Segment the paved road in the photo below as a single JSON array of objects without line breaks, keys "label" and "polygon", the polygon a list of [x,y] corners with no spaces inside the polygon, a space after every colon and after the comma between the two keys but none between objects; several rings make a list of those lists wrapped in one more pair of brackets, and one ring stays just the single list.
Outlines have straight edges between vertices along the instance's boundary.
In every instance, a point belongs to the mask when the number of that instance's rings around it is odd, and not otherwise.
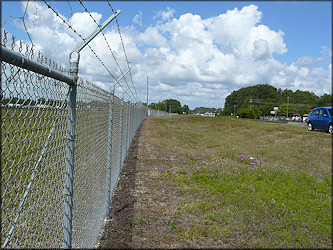
[{"label": "paved road", "polygon": [[[252,122],[256,122],[268,124],[275,124],[284,125],[299,126],[306,127],[307,125],[307,123],[297,122],[289,122],[285,123],[281,122],[267,122],[259,120],[258,121],[250,120],[245,120],[245,119],[242,121]],[[231,119],[234,120],[240,120],[238,119]]]},{"label": "paved road", "polygon": [[297,122],[288,122],[287,125],[300,126],[307,126],[307,123]]}]

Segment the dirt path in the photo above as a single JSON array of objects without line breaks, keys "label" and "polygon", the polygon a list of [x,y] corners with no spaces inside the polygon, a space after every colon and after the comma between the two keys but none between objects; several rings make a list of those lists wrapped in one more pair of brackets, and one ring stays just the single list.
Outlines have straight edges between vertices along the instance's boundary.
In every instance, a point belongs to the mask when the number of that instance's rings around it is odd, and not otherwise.
[{"label": "dirt path", "polygon": [[158,137],[154,136],[155,131],[148,118],[139,128],[133,140],[122,170],[122,175],[115,190],[112,202],[110,214],[112,219],[104,225],[97,244],[98,248],[168,248],[191,247],[191,244],[184,242],[177,237],[170,224],[173,214],[173,207],[177,205],[177,190],[165,185],[160,169],[164,162],[172,160],[176,160],[166,152],[162,152],[162,148],[158,146],[159,142]]}]

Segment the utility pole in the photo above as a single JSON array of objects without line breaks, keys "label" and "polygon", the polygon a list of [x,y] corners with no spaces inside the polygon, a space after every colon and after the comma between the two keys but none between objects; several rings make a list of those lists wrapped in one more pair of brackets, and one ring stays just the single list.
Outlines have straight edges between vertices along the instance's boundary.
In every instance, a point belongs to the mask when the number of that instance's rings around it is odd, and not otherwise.
[{"label": "utility pole", "polygon": [[250,112],[252,109],[252,97],[250,100]]},{"label": "utility pole", "polygon": [[289,101],[289,95],[287,98],[287,111],[286,116],[288,119],[288,115]]},{"label": "utility pole", "polygon": [[234,117],[235,115],[235,107],[236,105],[234,103]]}]

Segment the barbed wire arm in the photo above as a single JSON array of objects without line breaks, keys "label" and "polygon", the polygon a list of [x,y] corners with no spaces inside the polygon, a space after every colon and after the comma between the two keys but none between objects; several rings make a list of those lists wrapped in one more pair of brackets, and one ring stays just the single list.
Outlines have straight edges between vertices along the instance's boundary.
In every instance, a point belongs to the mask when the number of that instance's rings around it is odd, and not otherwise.
[{"label": "barbed wire arm", "polygon": [[[121,11],[120,10],[116,10],[118,11],[116,12],[112,15],[97,29],[93,32],[85,39],[70,52],[69,58],[70,72],[76,73],[77,75],[78,71],[78,67],[80,55],[80,51],[86,46],[87,46],[89,42],[97,36],[107,25],[119,15]],[[77,56],[72,58],[73,53],[75,53],[78,55]]]},{"label": "barbed wire arm", "polygon": [[[120,71],[121,75],[125,75],[118,62],[105,36],[103,32],[101,32],[102,36],[103,36],[108,48],[112,55]],[[79,0],[80,3],[85,10],[98,27],[100,27],[100,26],[92,15],[88,10],[81,0]],[[135,99],[135,96],[133,92],[127,82],[126,78],[125,77],[125,82],[127,86],[129,91],[131,92],[134,99]],[[126,91],[122,88],[126,93],[128,95]],[[113,9],[112,11],[114,13],[115,13]],[[135,91],[135,87],[133,85],[134,89]],[[129,65],[128,68],[129,69],[130,69]],[[121,86],[120,83],[119,86]]]},{"label": "barbed wire arm", "polygon": [[121,10],[119,9],[111,16],[100,26],[92,33],[78,45],[74,48],[70,54],[70,55],[74,52],[78,53],[94,38],[103,30],[106,26],[120,14]]},{"label": "barbed wire arm", "polygon": [[[83,40],[86,40],[69,24],[68,24],[66,20],[57,12],[44,0],[43,0],[47,7],[53,11],[56,16],[62,20],[64,24],[65,24],[77,35]],[[115,79],[116,79],[110,71],[102,61],[97,55],[96,53],[88,43],[87,45],[91,51],[100,62],[110,75]]]}]

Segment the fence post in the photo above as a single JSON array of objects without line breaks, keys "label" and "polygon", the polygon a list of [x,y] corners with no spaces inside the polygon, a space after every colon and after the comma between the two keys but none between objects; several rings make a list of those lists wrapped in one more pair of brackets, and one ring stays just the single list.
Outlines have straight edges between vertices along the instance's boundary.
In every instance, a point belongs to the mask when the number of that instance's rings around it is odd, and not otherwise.
[{"label": "fence post", "polygon": [[122,163],[122,145],[123,147],[122,143],[123,125],[123,107],[124,103],[123,99],[124,99],[122,95],[121,106],[121,117],[120,122],[121,120],[120,129],[120,154],[119,169],[121,169]]},{"label": "fence post", "polygon": [[80,55],[80,51],[93,39],[113,20],[122,12],[118,10],[111,16],[100,26],[85,39],[72,50],[69,57],[69,69],[70,75],[74,80],[70,87],[68,102],[68,109],[67,132],[66,162],[66,169],[65,200],[64,227],[64,235],[63,248],[71,248],[72,234],[72,220],[73,198],[73,183],[74,161],[75,120],[76,112],[76,97],[77,91],[78,69]]},{"label": "fence post", "polygon": [[129,101],[129,109],[128,113],[129,111],[128,118],[128,148],[130,148],[130,143],[131,145],[130,139],[131,141],[131,104]]},{"label": "fence post", "polygon": [[108,181],[107,188],[107,204],[106,219],[109,220],[110,220],[110,212],[111,192],[111,178],[112,150],[112,140],[113,120],[113,110],[114,104],[113,106],[114,98],[114,89],[111,89],[111,95],[109,113],[109,135],[108,142],[109,140],[108,149],[109,149],[108,152],[108,175],[107,183]]},{"label": "fence post", "polygon": [[137,112],[135,108],[136,104],[133,104],[133,135],[135,132],[134,131],[136,130],[135,126],[136,122],[136,114]]},{"label": "fence post", "polygon": [[130,108],[131,114],[130,112],[131,122],[131,131],[130,129],[131,133],[130,136],[131,134],[130,144],[132,142],[134,135],[132,134],[134,134],[133,130],[134,132],[133,125],[134,118],[133,115],[133,104],[131,104],[131,110]]},{"label": "fence post", "polygon": [[76,105],[77,84],[78,74],[79,54],[76,59],[70,58],[70,67],[69,71],[71,76],[73,77],[74,81],[70,86],[68,101],[67,133],[66,159],[65,190],[64,188],[65,198],[65,202],[64,225],[64,235],[63,248],[71,248],[72,234],[72,219],[73,197],[73,183],[74,161],[74,156],[75,134]]},{"label": "fence post", "polygon": [[126,152],[128,152],[129,146],[129,140],[128,142],[129,138],[129,114],[130,102],[127,102],[126,105],[127,109],[126,107],[126,117],[127,115],[126,122]]}]

